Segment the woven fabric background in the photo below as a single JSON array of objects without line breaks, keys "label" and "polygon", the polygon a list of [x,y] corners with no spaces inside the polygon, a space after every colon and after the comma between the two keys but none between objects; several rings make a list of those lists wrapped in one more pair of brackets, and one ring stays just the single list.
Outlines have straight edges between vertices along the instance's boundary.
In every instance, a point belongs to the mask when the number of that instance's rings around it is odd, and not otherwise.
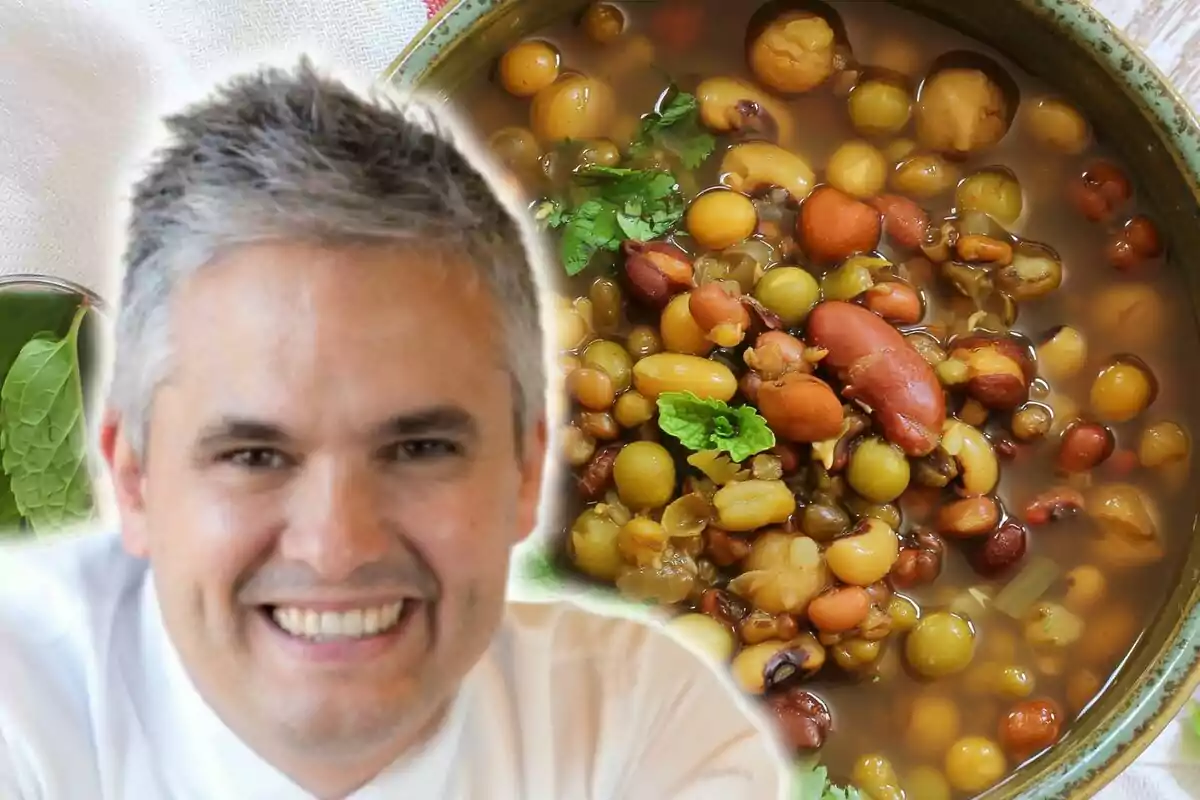
[{"label": "woven fabric background", "polygon": [[[118,255],[121,199],[159,113],[238,66],[303,50],[364,80],[379,73],[446,0],[35,0],[0,0],[0,274],[40,272],[71,279],[107,296],[113,296],[113,274]],[[1142,45],[1197,107],[1200,96],[1200,0],[1095,0],[1094,4]],[[1200,797],[1200,742],[1181,720],[1173,722],[1137,763],[1099,796],[1101,800],[1183,800]]]}]

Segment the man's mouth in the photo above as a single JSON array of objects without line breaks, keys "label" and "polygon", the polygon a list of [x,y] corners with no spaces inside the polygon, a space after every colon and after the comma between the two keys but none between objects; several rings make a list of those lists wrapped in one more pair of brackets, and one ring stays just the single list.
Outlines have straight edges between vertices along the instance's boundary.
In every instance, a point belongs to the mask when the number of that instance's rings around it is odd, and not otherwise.
[{"label": "man's mouth", "polygon": [[416,601],[410,600],[375,606],[334,610],[320,610],[295,606],[277,606],[265,608],[274,624],[284,632],[296,638],[318,643],[342,640],[359,640],[385,635],[400,627],[417,605]]}]

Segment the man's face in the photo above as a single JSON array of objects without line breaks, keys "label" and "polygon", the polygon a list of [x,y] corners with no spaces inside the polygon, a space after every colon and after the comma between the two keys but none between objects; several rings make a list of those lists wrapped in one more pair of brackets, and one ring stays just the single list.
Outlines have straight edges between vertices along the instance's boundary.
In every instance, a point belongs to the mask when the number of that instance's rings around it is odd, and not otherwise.
[{"label": "man's face", "polygon": [[105,446],[112,461],[127,548],[150,559],[168,631],[207,702],[252,746],[282,758],[313,753],[391,756],[433,719],[464,674],[487,647],[502,612],[510,548],[534,525],[544,450],[544,427],[527,436],[524,455],[518,456],[511,382],[505,367],[494,302],[464,265],[443,253],[364,248],[332,250],[282,243],[237,249],[200,271],[176,292],[172,308],[173,355],[168,378],[155,396],[145,458],[137,459],[122,442],[119,420],[110,423]]}]

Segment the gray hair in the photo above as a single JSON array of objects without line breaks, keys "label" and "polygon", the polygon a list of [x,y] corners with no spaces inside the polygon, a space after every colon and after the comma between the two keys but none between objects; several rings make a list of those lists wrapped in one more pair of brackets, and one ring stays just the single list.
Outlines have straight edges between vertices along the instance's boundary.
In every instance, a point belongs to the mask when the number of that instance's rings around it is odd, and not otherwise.
[{"label": "gray hair", "polygon": [[170,356],[169,315],[173,290],[196,270],[228,248],[272,240],[298,240],[333,245],[434,241],[465,252],[496,302],[514,391],[518,435],[529,428],[545,409],[546,372],[534,243],[529,231],[501,199],[480,167],[473,165],[445,122],[412,97],[400,101],[377,92],[364,99],[334,80],[318,75],[307,58],[291,73],[270,67],[230,81],[206,100],[164,120],[171,138],[134,189],[109,401],[125,420],[132,447],[142,453],[154,393],[167,374]]}]

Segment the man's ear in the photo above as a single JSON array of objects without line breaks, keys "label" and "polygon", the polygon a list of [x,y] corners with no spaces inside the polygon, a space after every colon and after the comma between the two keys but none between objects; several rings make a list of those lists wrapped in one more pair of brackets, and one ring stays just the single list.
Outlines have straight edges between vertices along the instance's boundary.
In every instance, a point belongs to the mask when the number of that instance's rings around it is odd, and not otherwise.
[{"label": "man's ear", "polygon": [[532,533],[538,524],[538,511],[542,487],[545,477],[548,440],[548,426],[546,418],[542,415],[526,434],[521,469],[521,478],[518,501],[517,533],[522,540]]},{"label": "man's ear", "polygon": [[100,451],[109,468],[119,515],[123,545],[132,556],[143,558],[147,556],[148,544],[146,533],[144,487],[144,475],[142,458],[134,449],[129,439],[127,426],[119,413],[110,408],[105,411],[100,428]]}]

